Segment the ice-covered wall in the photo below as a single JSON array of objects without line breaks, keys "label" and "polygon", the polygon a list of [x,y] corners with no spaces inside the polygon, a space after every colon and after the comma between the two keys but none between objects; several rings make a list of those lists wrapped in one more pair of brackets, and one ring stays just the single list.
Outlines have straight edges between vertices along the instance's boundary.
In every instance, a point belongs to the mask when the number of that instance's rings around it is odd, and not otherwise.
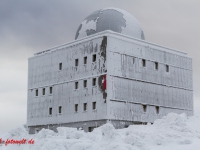
[{"label": "ice-covered wall", "polygon": [[[28,110],[27,120],[28,126],[40,125],[53,124],[74,122],[81,121],[96,120],[105,119],[107,114],[106,103],[106,93],[102,84],[102,80],[105,78],[107,69],[106,58],[106,54],[105,49],[106,45],[104,36],[99,38],[89,39],[85,41],[78,42],[74,44],[59,47],[45,53],[38,54],[31,58],[29,58],[28,89]],[[83,109],[83,103],[87,103],[87,109],[85,112]],[[96,102],[96,109],[93,110],[92,102]],[[75,112],[75,104],[78,104],[78,112]],[[84,64],[84,57],[87,57],[87,62],[88,63]],[[93,78],[96,78],[96,83],[97,84],[93,85]],[[84,80],[87,80],[87,85],[88,86],[84,87]],[[78,82],[78,89],[75,89],[75,83]],[[49,114],[49,108],[52,108],[52,115]],[[97,60],[93,61],[93,55],[96,55],[96,59]],[[78,58],[78,65],[76,66],[75,62]],[[50,87],[52,87],[52,95],[50,92]],[[61,105],[61,113],[59,113],[59,108]],[[36,90],[38,90],[38,96],[36,96]],[[43,96],[43,89],[45,89],[45,93]],[[62,63],[62,66],[59,65]]]},{"label": "ice-covered wall", "polygon": [[[110,102],[109,109],[110,119],[136,121],[149,122],[153,122],[156,118],[160,118],[170,112],[182,113],[184,112],[189,115],[193,115],[193,105],[192,70],[192,59],[190,58],[184,53],[173,50],[142,41],[134,40],[116,35],[108,37],[108,46],[107,50],[108,56],[108,79],[109,88],[108,90]],[[159,107],[159,113],[156,112],[156,106]],[[158,69],[155,68],[155,63],[158,63]],[[143,66],[143,59],[145,62],[145,66]],[[168,66],[168,71],[167,73],[166,66]],[[146,107],[144,112],[143,105]]]},{"label": "ice-covered wall", "polygon": [[[170,112],[180,113],[184,112],[189,115],[193,114],[192,62],[192,59],[188,57],[186,53],[166,48],[141,40],[110,31],[105,31],[70,43],[38,53],[29,59],[28,88],[28,110],[27,120],[28,126],[32,126],[44,125],[52,125],[62,124],[65,126],[71,126],[78,127],[88,121],[99,121],[101,124],[107,121],[113,120],[116,128],[124,121],[131,125],[135,122],[153,122],[155,119],[160,118]],[[83,111],[83,103],[87,103],[87,111]],[[78,112],[75,112],[75,104],[78,104]],[[96,110],[93,109],[93,102],[96,102]],[[146,63],[145,68],[142,64],[142,58]],[[87,63],[84,65],[84,57],[87,57]],[[93,85],[93,78],[96,78],[96,85]],[[87,80],[87,87],[84,87],[84,80]],[[75,89],[75,82],[78,82],[78,89]],[[62,112],[59,113],[59,106],[62,106]],[[52,115],[49,114],[49,108],[52,108]],[[96,53],[96,59],[93,63],[93,57]],[[158,65],[158,69],[155,69],[155,61]],[[53,87],[52,94],[50,94],[50,87]],[[169,68],[169,72],[166,71],[166,64]],[[76,59],[78,59],[78,65],[76,66]],[[60,69],[60,63],[62,63],[62,69]],[[38,96],[36,96],[36,90],[38,90]],[[42,93],[45,88],[45,94]],[[94,125],[94,122],[89,123]],[[144,105],[146,108],[144,112]]]}]

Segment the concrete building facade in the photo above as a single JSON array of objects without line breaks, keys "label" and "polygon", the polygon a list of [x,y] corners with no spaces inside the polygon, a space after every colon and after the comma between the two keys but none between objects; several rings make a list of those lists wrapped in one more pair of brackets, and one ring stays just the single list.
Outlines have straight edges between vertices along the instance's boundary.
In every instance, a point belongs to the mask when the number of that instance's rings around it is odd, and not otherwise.
[{"label": "concrete building facade", "polygon": [[44,128],[48,128],[56,131],[56,128],[60,126],[82,128],[87,132],[110,121],[116,128],[124,128],[131,124],[153,123],[155,119],[161,118],[171,112],[179,113],[185,113],[188,115],[193,115],[193,96],[192,73],[192,59],[184,52],[179,51],[153,44],[141,39],[136,38],[109,30],[105,30],[76,40],[72,42],[44,51],[37,53],[28,60],[28,84],[27,123],[30,133],[35,133]]}]

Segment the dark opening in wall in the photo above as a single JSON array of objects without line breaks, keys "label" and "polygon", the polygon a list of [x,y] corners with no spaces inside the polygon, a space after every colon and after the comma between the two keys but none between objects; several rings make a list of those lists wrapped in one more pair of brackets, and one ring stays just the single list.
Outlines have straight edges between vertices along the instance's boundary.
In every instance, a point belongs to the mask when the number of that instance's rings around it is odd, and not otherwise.
[{"label": "dark opening in wall", "polygon": [[133,58],[133,65],[135,62],[135,58]]},{"label": "dark opening in wall", "polygon": [[59,114],[61,114],[62,110],[62,106],[59,106]]},{"label": "dark opening in wall", "polygon": [[92,62],[96,62],[96,54],[94,54],[92,58]]},{"label": "dark opening in wall", "polygon": [[37,97],[38,95],[38,89],[36,89],[35,94]]},{"label": "dark opening in wall", "polygon": [[96,78],[93,78],[92,83],[93,86],[96,86]]},{"label": "dark opening in wall", "polygon": [[75,112],[78,112],[78,104],[75,104]]},{"label": "dark opening in wall", "polygon": [[146,60],[144,59],[142,59],[142,66],[145,67],[146,67]]},{"label": "dark opening in wall", "polygon": [[84,64],[87,64],[87,57],[88,56],[84,57]]},{"label": "dark opening in wall", "polygon": [[146,112],[147,106],[145,105],[143,105],[143,111]]},{"label": "dark opening in wall", "polygon": [[49,88],[50,94],[52,94],[53,88],[51,87]]},{"label": "dark opening in wall", "polygon": [[62,70],[62,63],[59,63],[59,70]]},{"label": "dark opening in wall", "polygon": [[75,66],[78,66],[78,59],[75,59]]},{"label": "dark opening in wall", "polygon": [[166,72],[169,72],[169,67],[170,66],[166,65]]},{"label": "dark opening in wall", "polygon": [[84,103],[83,106],[84,111],[88,110],[87,109],[87,103]]},{"label": "dark opening in wall", "polygon": [[52,115],[52,107],[50,107],[49,110],[49,115]]},{"label": "dark opening in wall", "polygon": [[43,95],[45,95],[45,88],[43,88]]},{"label": "dark opening in wall", "polygon": [[84,88],[88,87],[87,86],[87,80],[84,80],[83,83]]},{"label": "dark opening in wall", "polygon": [[96,108],[96,102],[93,102],[92,105],[93,110],[97,109]]},{"label": "dark opening in wall", "polygon": [[159,114],[159,106],[156,106],[156,114]]},{"label": "dark opening in wall", "polygon": [[75,89],[78,89],[78,82],[75,82]]},{"label": "dark opening in wall", "polygon": [[155,69],[158,70],[158,62],[155,62]]},{"label": "dark opening in wall", "polygon": [[92,132],[93,131],[95,127],[88,127],[88,132]]}]

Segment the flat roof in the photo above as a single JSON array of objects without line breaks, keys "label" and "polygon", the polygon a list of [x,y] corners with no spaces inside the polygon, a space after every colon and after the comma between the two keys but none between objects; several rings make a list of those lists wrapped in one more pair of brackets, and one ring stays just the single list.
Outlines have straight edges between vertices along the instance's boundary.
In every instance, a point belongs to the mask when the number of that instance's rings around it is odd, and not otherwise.
[{"label": "flat roof", "polygon": [[152,43],[145,40],[138,39],[133,37],[129,36],[119,33],[114,32],[110,30],[105,30],[107,31],[100,32],[89,36],[72,41],[65,44],[60,45],[40,52],[35,53],[33,57],[36,56],[60,49],[65,47],[69,47],[83,42],[91,40],[95,38],[98,38],[104,36],[108,36],[112,37],[126,41],[131,42],[137,42],[137,44],[140,44],[152,47],[153,48],[159,48],[158,50],[174,53],[180,55],[185,55],[183,56],[188,57],[186,52],[181,51],[170,48],[169,48]]}]

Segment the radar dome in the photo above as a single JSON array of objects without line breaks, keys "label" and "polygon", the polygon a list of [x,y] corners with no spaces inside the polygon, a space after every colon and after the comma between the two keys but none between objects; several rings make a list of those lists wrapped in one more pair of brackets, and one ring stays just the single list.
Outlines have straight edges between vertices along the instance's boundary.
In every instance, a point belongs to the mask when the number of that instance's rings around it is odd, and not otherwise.
[{"label": "radar dome", "polygon": [[120,33],[126,35],[136,38],[144,40],[145,39],[143,31],[138,21],[129,13],[123,10],[116,8],[105,8],[94,12],[84,19],[80,25],[76,33],[75,38],[76,39],[82,38],[93,34],[107,30],[112,30],[112,31]]}]

